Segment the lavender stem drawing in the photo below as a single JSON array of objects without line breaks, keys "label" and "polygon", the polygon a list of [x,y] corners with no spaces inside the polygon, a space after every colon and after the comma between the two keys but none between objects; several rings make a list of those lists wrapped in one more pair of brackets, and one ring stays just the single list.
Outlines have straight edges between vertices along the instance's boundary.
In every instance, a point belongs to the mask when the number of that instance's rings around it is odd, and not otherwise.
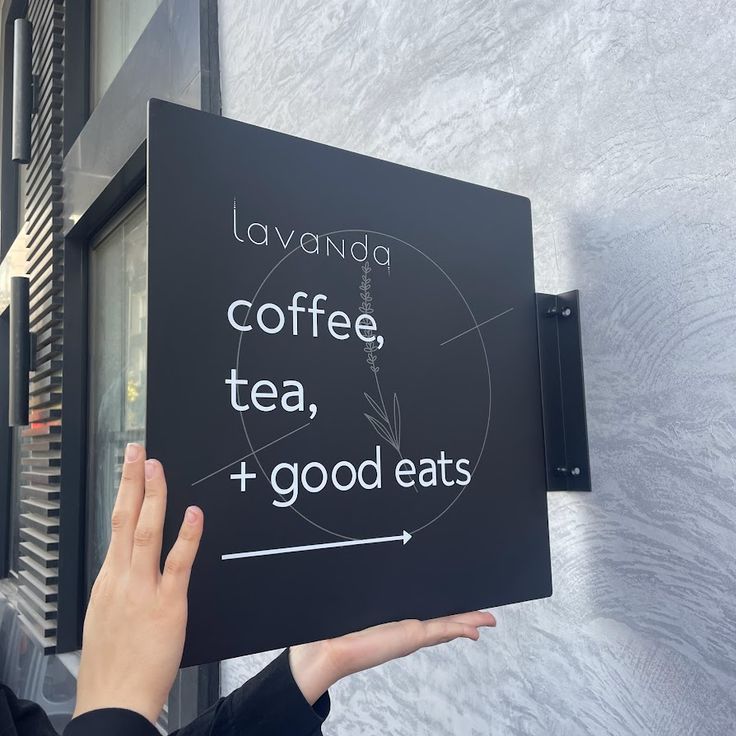
[{"label": "lavender stem drawing", "polygon": [[[400,459],[404,460],[401,450],[401,414],[399,400],[397,394],[393,393],[392,410],[389,414],[379,380],[378,350],[375,340],[365,344],[366,361],[374,377],[378,396],[377,402],[368,392],[363,393],[373,413],[364,412],[364,415],[377,434],[396,451]],[[367,259],[361,268],[362,274],[360,286],[360,293],[362,302],[359,311],[363,314],[369,315],[373,313],[373,297],[371,291],[371,267]],[[417,484],[413,484],[414,490],[418,493]]]}]

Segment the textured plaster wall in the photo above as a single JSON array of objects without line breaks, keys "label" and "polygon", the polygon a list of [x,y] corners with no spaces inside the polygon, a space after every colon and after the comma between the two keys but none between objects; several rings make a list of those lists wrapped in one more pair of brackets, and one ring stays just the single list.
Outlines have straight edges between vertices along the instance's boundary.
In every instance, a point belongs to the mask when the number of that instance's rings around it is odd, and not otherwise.
[{"label": "textured plaster wall", "polygon": [[[581,289],[584,301],[584,340],[594,494],[551,496],[550,517],[555,595],[549,600],[499,610],[499,627],[477,643],[455,643],[350,679],[333,689],[334,707],[324,732],[344,736],[476,734],[558,736],[634,734],[724,736],[736,733],[736,180],[736,11],[731,3],[708,0],[465,2],[220,0],[220,29],[223,114],[386,159],[530,196],[533,204],[538,290]],[[228,692],[267,661],[264,655],[223,664],[224,690]]]}]

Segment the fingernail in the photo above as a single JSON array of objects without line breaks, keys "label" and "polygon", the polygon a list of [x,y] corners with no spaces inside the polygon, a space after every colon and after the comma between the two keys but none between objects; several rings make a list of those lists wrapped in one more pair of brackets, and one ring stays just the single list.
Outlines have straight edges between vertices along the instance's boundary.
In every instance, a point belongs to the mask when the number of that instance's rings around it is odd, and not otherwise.
[{"label": "fingernail", "polygon": [[139,457],[141,448],[139,444],[133,443],[129,443],[126,448],[125,455],[125,460],[128,462],[133,462]]},{"label": "fingernail", "polygon": [[145,463],[145,476],[146,480],[150,480],[154,478],[157,472],[158,463],[154,460],[147,460]]},{"label": "fingernail", "polygon": [[199,508],[195,506],[191,506],[187,508],[185,514],[185,518],[188,523],[193,524],[197,522],[201,512]]}]

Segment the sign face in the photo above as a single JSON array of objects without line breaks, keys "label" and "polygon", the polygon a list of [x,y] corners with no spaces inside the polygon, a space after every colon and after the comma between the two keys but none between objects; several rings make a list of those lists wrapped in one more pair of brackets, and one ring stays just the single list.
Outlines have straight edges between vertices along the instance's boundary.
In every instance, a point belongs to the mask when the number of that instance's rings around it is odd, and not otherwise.
[{"label": "sign face", "polygon": [[191,580],[189,618],[184,666],[335,636],[391,620],[434,617],[551,595],[551,585],[529,200],[522,197],[430,174],[152,99],[149,110],[148,177],[149,238],[148,452],[165,463],[169,492],[164,552],[173,544],[186,506],[196,504],[205,511],[205,532]]}]

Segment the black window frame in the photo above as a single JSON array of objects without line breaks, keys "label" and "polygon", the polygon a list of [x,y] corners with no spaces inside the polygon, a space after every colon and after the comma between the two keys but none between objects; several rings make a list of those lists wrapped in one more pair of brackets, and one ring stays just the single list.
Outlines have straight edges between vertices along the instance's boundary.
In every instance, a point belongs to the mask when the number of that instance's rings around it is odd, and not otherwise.
[{"label": "black window frame", "polygon": [[3,369],[9,363],[9,328],[8,309],[0,315],[0,518],[4,520],[0,532],[0,579],[7,577],[9,573],[9,566],[11,526],[10,521],[12,490],[11,485],[12,471],[11,467],[13,450],[12,445],[12,428],[8,427],[9,380],[8,371]]}]

